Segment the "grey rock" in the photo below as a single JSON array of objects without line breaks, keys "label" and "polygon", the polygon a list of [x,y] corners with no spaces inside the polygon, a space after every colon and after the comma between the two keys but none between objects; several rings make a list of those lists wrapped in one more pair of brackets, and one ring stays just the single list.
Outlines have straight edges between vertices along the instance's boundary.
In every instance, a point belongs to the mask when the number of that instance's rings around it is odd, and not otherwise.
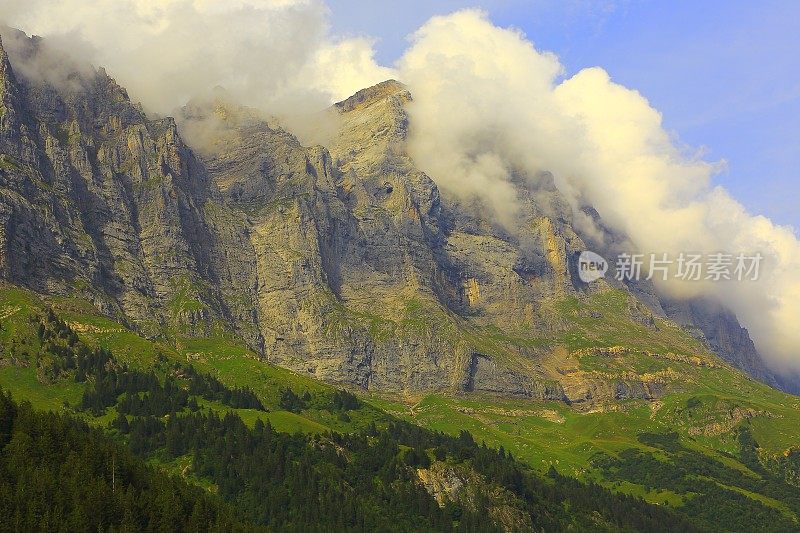
[{"label": "grey rock", "polygon": [[[367,89],[334,106],[340,128],[327,147],[303,145],[271,118],[230,103],[222,95],[189,104],[178,118],[150,119],[103,70],[79,69],[64,84],[15,74],[14,61],[22,65],[41,54],[41,41],[4,29],[3,38],[14,39],[14,58],[0,49],[0,275],[7,281],[42,292],[92,300],[98,309],[149,336],[170,338],[235,334],[269,362],[324,380],[377,390],[479,392],[580,403],[662,396],[669,383],[631,377],[620,380],[587,373],[561,374],[547,361],[553,346],[519,342],[511,338],[555,338],[569,330],[570,323],[552,307],[569,299],[579,302],[612,287],[630,294],[627,320],[657,331],[655,317],[685,318],[712,348],[766,381],[755,348],[730,314],[664,306],[651,284],[625,285],[612,281],[583,285],[574,272],[575,255],[595,244],[575,230],[575,214],[548,174],[515,177],[521,211],[519,229],[500,228],[480,208],[442,194],[432,179],[418,169],[406,151],[409,120],[406,108],[412,97],[405,86],[392,80]],[[609,231],[598,251],[609,254],[626,246],[626,239]],[[575,318],[603,321],[604,314],[593,310]],[[584,210],[602,224],[597,212]]]}]

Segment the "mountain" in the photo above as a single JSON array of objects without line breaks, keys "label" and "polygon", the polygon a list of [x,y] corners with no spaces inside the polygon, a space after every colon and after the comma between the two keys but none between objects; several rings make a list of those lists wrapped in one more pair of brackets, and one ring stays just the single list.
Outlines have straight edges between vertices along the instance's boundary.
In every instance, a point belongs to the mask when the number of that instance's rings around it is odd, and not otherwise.
[{"label": "mountain", "polygon": [[[150,119],[104,71],[71,72],[64,80],[19,76],[3,51],[2,201],[0,242],[3,278],[39,292],[87,298],[102,312],[151,337],[237,335],[268,361],[323,380],[388,391],[482,391],[575,402],[598,398],[658,396],[667,384],[638,378],[614,381],[563,371],[563,351],[595,344],[609,326],[623,327],[613,344],[636,349],[651,349],[711,357],[711,349],[761,379],[770,380],[745,331],[728,311],[682,313],[686,325],[704,334],[705,348],[673,326],[651,286],[634,288],[602,282],[587,286],[576,279],[572,257],[588,246],[575,230],[573,212],[548,175],[518,177],[518,192],[523,213],[516,233],[497,225],[481,205],[467,205],[441,193],[434,182],[414,165],[405,148],[409,120],[405,106],[413,96],[394,80],[364,90],[334,107],[340,126],[328,146],[303,146],[295,137],[253,112],[219,100],[185,108],[179,122],[187,132],[205,132],[196,150],[189,148],[173,119]],[[22,65],[34,64],[49,53],[42,42],[12,31],[6,39]],[[591,317],[593,302],[614,299],[614,308]],[[588,317],[583,332],[574,332],[574,316]]]},{"label": "mountain", "polygon": [[[591,509],[563,517],[558,511],[588,500],[601,515],[597,523],[608,530],[644,528],[619,519],[625,498],[600,505],[612,492],[668,507],[701,530],[742,530],[769,523],[776,531],[797,529],[800,416],[799,399],[775,390],[793,385],[767,369],[748,334],[733,314],[710,300],[674,301],[663,297],[650,282],[580,281],[575,255],[589,248],[608,258],[630,246],[628,238],[606,227],[600,213],[587,204],[576,214],[548,173],[514,176],[520,212],[514,225],[503,225],[479,199],[465,200],[438,186],[408,155],[410,90],[394,80],[364,89],[313,119],[330,127],[322,146],[301,141],[278,120],[230,101],[222,90],[186,105],[174,119],[148,116],[106,72],[83,66],[16,30],[1,29],[0,72],[0,386],[39,409],[63,412],[102,429],[141,457],[254,512],[267,512],[251,502],[268,500],[229,478],[198,449],[179,448],[195,427],[218,430],[188,405],[191,398],[203,413],[236,414],[228,429],[246,444],[257,420],[281,434],[302,433],[305,437],[281,442],[324,471],[350,476],[348,449],[367,449],[388,430],[387,456],[374,457],[369,467],[399,484],[383,496],[433,503],[457,523],[482,501],[525,530],[528,516],[550,516],[549,528],[586,528]],[[561,492],[537,511],[523,504],[556,487],[572,486],[566,476],[592,488],[571,498]],[[601,241],[580,231],[576,216],[590,216],[605,233]],[[494,455],[513,454],[512,464],[476,463],[488,445]],[[356,475],[346,483],[369,495],[377,488]],[[316,451],[339,448],[343,455],[317,462]],[[85,354],[96,354],[104,363],[87,374]],[[354,394],[362,408],[342,409],[340,403]],[[168,446],[167,422],[179,414],[185,424],[171,428]],[[254,460],[245,454],[226,467],[239,468]],[[307,469],[284,478],[289,486],[308,473]],[[336,401],[330,383],[350,391]],[[496,476],[485,492],[477,489],[489,473]],[[452,447],[452,453],[436,456],[438,446]],[[457,438],[471,451],[462,458]],[[398,467],[410,448],[413,461]]]}]

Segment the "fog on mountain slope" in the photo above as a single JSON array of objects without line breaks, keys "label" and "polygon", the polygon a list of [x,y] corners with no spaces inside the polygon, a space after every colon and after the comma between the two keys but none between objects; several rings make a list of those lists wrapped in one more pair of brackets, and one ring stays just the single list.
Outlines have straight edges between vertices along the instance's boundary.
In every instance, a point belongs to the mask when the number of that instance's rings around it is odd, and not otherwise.
[{"label": "fog on mountain slope", "polygon": [[[553,173],[560,189],[571,199],[574,209],[588,203],[597,209],[607,222],[629,235],[641,251],[677,255],[681,252],[763,253],[766,258],[759,282],[666,282],[658,287],[674,297],[709,296],[720,300],[736,312],[770,362],[779,368],[800,368],[800,329],[800,244],[790,228],[775,225],[764,217],[751,215],[722,188],[711,186],[711,178],[720,164],[707,163],[681,145],[661,126],[661,116],[640,94],[613,82],[602,68],[586,69],[567,79],[562,79],[563,68],[554,55],[540,52],[520,33],[493,26],[481,12],[466,11],[432,19],[415,34],[413,44],[400,63],[401,77],[409,83],[413,93],[411,151],[417,162],[443,187],[457,194],[475,194],[487,197],[504,221],[512,217],[516,204],[507,200],[508,184],[513,171],[521,169],[530,174],[546,170]],[[583,231],[591,231],[591,219],[584,218]]]},{"label": "fog on mountain slope", "polygon": [[29,33],[58,39],[58,50],[105,67],[151,112],[172,113],[194,96],[221,85],[242,104],[283,113],[319,109],[360,89],[391,77],[392,71],[373,62],[372,40],[362,37],[335,39],[329,33],[327,7],[319,0],[244,0],[228,1],[188,0],[105,0],[98,2],[79,0],[4,0],[0,4],[0,21]]},{"label": "fog on mountain slope", "polygon": [[[662,128],[660,115],[640,94],[614,83],[602,68],[587,69],[565,80],[557,57],[539,51],[519,32],[493,26],[484,13],[468,10],[432,19],[415,34],[411,46],[397,65],[398,76],[409,85],[415,99],[411,107],[410,151],[416,162],[449,194],[480,197],[493,207],[500,223],[512,227],[517,223],[515,193],[510,185],[511,175],[552,172],[560,189],[572,202],[579,228],[587,235],[600,235],[577,207],[593,205],[609,224],[630,236],[642,251],[661,253],[697,252],[762,253],[767,259],[758,283],[662,283],[659,288],[674,297],[704,296],[716,298],[734,310],[775,368],[799,368],[800,330],[795,326],[800,318],[800,245],[792,230],[751,215],[722,188],[711,186],[711,177],[719,165],[701,160]],[[238,100],[271,111],[320,107],[391,75],[393,70],[375,64],[368,39],[335,40],[328,34],[325,7],[321,2],[244,0],[221,7],[207,2],[178,0],[156,3],[137,0],[109,3],[90,9],[77,0],[64,2],[11,0],[0,7],[0,18],[30,31],[51,35],[66,34],[80,53],[91,47],[95,61],[104,64],[148,107],[166,111],[186,101],[194,92],[221,84]]]}]

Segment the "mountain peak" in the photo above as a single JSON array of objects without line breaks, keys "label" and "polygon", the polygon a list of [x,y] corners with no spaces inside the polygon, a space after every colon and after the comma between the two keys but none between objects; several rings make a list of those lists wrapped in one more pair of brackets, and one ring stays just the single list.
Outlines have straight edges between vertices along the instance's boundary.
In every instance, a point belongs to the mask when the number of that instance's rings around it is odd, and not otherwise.
[{"label": "mountain peak", "polygon": [[359,91],[350,97],[342,101],[335,104],[336,109],[344,113],[351,111],[359,107],[367,106],[379,100],[400,94],[410,96],[407,86],[393,79],[390,79]]}]

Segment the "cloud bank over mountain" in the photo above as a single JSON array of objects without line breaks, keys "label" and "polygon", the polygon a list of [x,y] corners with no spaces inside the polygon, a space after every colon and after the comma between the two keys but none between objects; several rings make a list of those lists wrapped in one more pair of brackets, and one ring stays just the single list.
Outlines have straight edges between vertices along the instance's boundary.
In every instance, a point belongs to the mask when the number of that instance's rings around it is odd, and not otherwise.
[{"label": "cloud bank over mountain", "polygon": [[417,162],[444,188],[458,194],[477,194],[487,199],[503,221],[513,218],[514,204],[511,173],[551,171],[560,189],[578,206],[587,203],[596,208],[610,226],[623,231],[644,251],[677,257],[680,252],[764,254],[762,277],[756,282],[660,282],[661,289],[675,296],[712,296],[730,307],[749,329],[757,345],[777,368],[800,368],[800,252],[800,244],[790,228],[777,226],[764,217],[751,215],[721,187],[714,187],[710,179],[722,164],[708,162],[686,148],[663,128],[661,116],[640,93],[613,82],[601,67],[586,69],[566,79],[557,57],[537,50],[523,34],[494,26],[482,12],[464,11],[432,19],[413,35],[412,45],[399,63],[401,78],[411,86],[413,94],[411,151]]},{"label": "cloud bank over mountain", "polygon": [[82,0],[4,0],[0,6],[0,21],[29,33],[58,39],[62,50],[105,67],[151,111],[170,113],[196,95],[205,93],[220,85],[243,104],[279,113],[310,107],[322,107],[359,89],[391,77],[392,71],[373,62],[372,40],[362,37],[335,39],[330,36],[327,7],[317,0],[236,0],[221,2],[210,0],[101,0],[90,2]]},{"label": "cloud bank over mountain", "polygon": [[[431,19],[412,36],[409,49],[392,69],[374,62],[373,41],[364,36],[339,38],[330,33],[327,6],[315,0],[239,0],[225,3],[202,0],[101,0],[90,5],[78,0],[7,0],[0,8],[0,20],[31,33],[57,38],[61,46],[104,66],[150,110],[168,113],[194,96],[221,84],[239,102],[277,114],[317,109],[386,78],[396,77],[410,86],[413,96],[409,150],[417,163],[449,194],[482,197],[504,225],[514,225],[516,210],[511,176],[549,171],[575,207],[591,203],[611,226],[625,232],[643,251],[676,255],[681,252],[763,253],[765,260],[759,282],[661,282],[660,289],[675,296],[710,296],[728,305],[748,328],[758,347],[776,368],[800,368],[800,243],[791,228],[778,226],[763,217],[752,215],[722,188],[713,186],[712,177],[723,163],[707,162],[664,129],[660,115],[640,93],[615,83],[601,67],[589,68],[567,78],[557,56],[537,50],[528,38],[515,30],[497,27],[481,11],[467,10]],[[592,221],[587,218],[577,221],[584,231],[592,232]]]}]

